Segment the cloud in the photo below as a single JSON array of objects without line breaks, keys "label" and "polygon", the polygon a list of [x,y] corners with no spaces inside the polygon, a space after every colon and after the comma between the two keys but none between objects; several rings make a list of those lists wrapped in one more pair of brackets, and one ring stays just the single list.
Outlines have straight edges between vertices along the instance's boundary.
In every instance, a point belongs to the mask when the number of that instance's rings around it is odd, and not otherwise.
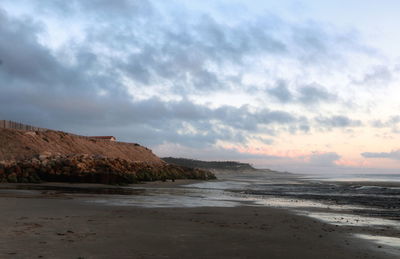
[{"label": "cloud", "polygon": [[[154,24],[150,21],[144,31],[139,29],[131,38],[140,38],[147,34],[155,40],[150,42],[146,41],[120,41],[116,44],[125,50],[134,47],[138,50],[133,53],[127,53],[128,58],[117,63],[118,68],[125,72],[133,81],[144,84],[153,84],[161,82],[174,85],[168,90],[178,93],[208,92],[227,89],[230,75],[226,73],[224,67],[230,66],[240,69],[260,53],[267,56],[285,55],[285,43],[274,37],[272,32],[268,31],[269,26],[245,25],[229,26],[218,22],[206,14],[188,24],[184,24],[179,20],[170,25],[166,23],[166,28],[160,28],[160,23]],[[99,44],[103,44],[105,36],[110,40],[109,44],[115,45],[112,39],[125,39],[126,31],[115,31],[111,26],[109,30],[94,30],[91,39]]]},{"label": "cloud", "polygon": [[252,139],[259,141],[264,144],[267,145],[271,145],[275,142],[274,141],[273,139],[269,139],[261,137],[252,137]]},{"label": "cloud", "polygon": [[330,152],[326,153],[313,153],[309,158],[309,164],[313,165],[314,166],[336,166],[335,162],[339,160],[341,157],[341,156],[334,152]]},{"label": "cloud", "polygon": [[[13,80],[27,80],[38,84],[37,87],[44,87],[56,83],[57,77],[62,75],[60,72],[60,66],[51,55],[47,49],[39,44],[36,40],[36,36],[42,29],[40,25],[29,19],[20,20],[9,18],[0,8],[0,32],[2,36],[0,39],[0,49],[2,64],[0,68],[0,72],[3,79]],[[3,85],[7,85],[7,83],[3,81]]]},{"label": "cloud", "polygon": [[391,71],[388,67],[380,65],[379,66],[375,66],[360,79],[358,80],[353,80],[353,83],[359,85],[372,85],[376,86],[383,87],[389,82],[391,81],[393,76]]},{"label": "cloud", "polygon": [[295,105],[300,104],[306,106],[310,106],[332,102],[336,101],[338,98],[336,95],[331,93],[321,86],[316,84],[309,85],[298,87],[297,93],[290,90],[286,81],[281,80],[277,80],[275,87],[267,89],[267,93],[275,99],[282,103]]},{"label": "cloud", "polygon": [[317,117],[315,120],[319,125],[330,128],[338,128],[353,127],[357,127],[362,126],[362,122],[359,120],[354,120],[343,115],[336,115],[338,116],[326,117]]},{"label": "cloud", "polygon": [[[78,13],[82,13],[86,15],[91,15],[99,18],[128,19],[134,15],[150,15],[153,8],[150,1],[144,0],[116,0],[112,1],[102,0],[93,0],[89,1],[71,0],[67,1],[61,0],[43,0],[32,3],[31,1],[25,0],[20,0],[26,5],[34,4],[36,13],[43,13],[47,15],[50,15],[55,13],[64,17],[67,17]],[[4,0],[6,1],[13,2],[9,0]]]},{"label": "cloud", "polygon": [[297,92],[290,90],[288,86],[288,82],[281,80],[276,80],[276,86],[272,88],[267,89],[267,93],[275,99],[282,103],[295,105],[296,104],[300,104],[306,106],[314,105],[323,103],[332,102],[337,100],[337,96],[329,92],[319,85],[309,85],[297,87],[298,88]]},{"label": "cloud", "polygon": [[400,160],[400,150],[393,150],[395,151],[387,152],[366,152],[360,154],[365,158],[384,158],[396,160]]},{"label": "cloud", "polygon": [[400,116],[396,115],[394,116],[392,116],[385,120],[377,119],[379,120],[374,120],[370,121],[370,125],[375,128],[383,129],[387,128],[391,130],[392,133],[399,134],[400,132],[400,124],[399,126],[400,120]]},{"label": "cloud", "polygon": [[241,152],[234,148],[215,147],[211,148],[199,148],[183,146],[178,144],[172,143],[166,143],[159,146],[153,151],[162,157],[164,156],[168,156],[171,154],[171,150],[175,150],[174,155],[176,157],[180,157],[197,159],[208,160],[232,160],[245,161],[251,159],[258,159],[266,161],[273,160],[279,160],[283,157],[251,153],[245,152]]},{"label": "cloud", "polygon": [[[102,59],[112,63],[112,69],[118,70],[137,84],[149,85],[163,84],[166,90],[178,93],[192,94],[196,91],[203,92],[229,89],[228,78],[233,75],[226,72],[226,67],[233,67],[238,73],[249,73],[249,69],[259,58],[292,60],[296,62],[319,65],[324,62],[324,57],[331,63],[330,53],[335,56],[340,55],[336,51],[344,41],[327,29],[317,23],[306,23],[302,26],[294,25],[278,17],[272,18],[268,15],[249,18],[245,21],[229,24],[222,22],[209,14],[201,13],[195,14],[178,3],[166,10],[156,1],[132,1],[124,0],[114,1],[97,0],[93,1],[69,1],[70,8],[66,7],[65,1],[39,1],[38,5],[43,8],[63,9],[70,10],[70,16],[83,20],[86,26],[85,30],[86,44],[110,52],[117,52],[117,58],[103,56]],[[305,102],[313,102],[321,98],[326,99],[322,92],[313,91],[300,98]],[[276,93],[282,102],[289,92]],[[351,44],[352,40],[348,36],[346,45]]]},{"label": "cloud", "polygon": [[343,157],[335,152],[320,152],[314,151],[309,154],[305,155],[297,156],[280,156],[275,158],[271,156],[271,159],[261,159],[253,158],[246,161],[254,163],[261,165],[265,168],[268,168],[280,171],[287,171],[295,173],[301,173],[308,174],[313,173],[322,174],[336,172],[346,169],[337,162]]},{"label": "cloud", "polygon": [[270,95],[274,97],[278,100],[283,103],[287,103],[291,101],[293,98],[292,94],[289,89],[286,82],[282,80],[279,80],[277,83],[276,87],[267,90],[267,91]]},{"label": "cloud", "polygon": [[307,86],[300,88],[299,93],[300,97],[299,95],[298,101],[302,103],[308,105],[313,104],[317,104],[321,102],[330,102],[336,100],[337,97],[334,95],[325,90],[320,86],[316,86],[310,85],[311,86]]}]

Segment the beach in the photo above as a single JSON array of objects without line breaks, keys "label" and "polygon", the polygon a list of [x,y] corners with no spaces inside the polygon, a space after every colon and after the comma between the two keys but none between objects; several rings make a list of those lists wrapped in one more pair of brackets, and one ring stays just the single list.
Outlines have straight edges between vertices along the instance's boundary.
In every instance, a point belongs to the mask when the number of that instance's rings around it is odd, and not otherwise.
[{"label": "beach", "polygon": [[[385,229],[370,226],[338,224],[297,212],[281,202],[282,207],[261,205],[243,193],[232,192],[200,188],[199,185],[226,184],[230,181],[216,181],[206,182],[185,180],[165,183],[160,182],[124,187],[83,184],[60,184],[52,183],[37,185],[34,189],[28,185],[2,185],[0,192],[0,205],[2,209],[0,216],[0,258],[205,258],[397,258],[396,251],[388,247],[359,237],[354,234],[370,234],[395,236],[399,233],[396,226]],[[288,180],[292,177],[284,175],[267,178],[275,181],[279,178]],[[320,212],[321,208],[313,208],[313,212]]]},{"label": "beach", "polygon": [[384,1],[368,0],[344,1],[290,0],[279,1],[245,0],[174,1],[152,0],[0,0],[0,259],[122,259],[126,258],[217,259],[400,259],[400,33],[400,0]]},{"label": "beach", "polygon": [[267,208],[242,207],[228,208],[202,208],[156,209],[125,207],[109,207],[101,205],[82,203],[73,199],[46,196],[42,198],[0,198],[1,213],[0,258],[269,258],[390,258],[363,248],[366,245],[350,236],[346,232],[314,220],[291,214],[284,210]]}]

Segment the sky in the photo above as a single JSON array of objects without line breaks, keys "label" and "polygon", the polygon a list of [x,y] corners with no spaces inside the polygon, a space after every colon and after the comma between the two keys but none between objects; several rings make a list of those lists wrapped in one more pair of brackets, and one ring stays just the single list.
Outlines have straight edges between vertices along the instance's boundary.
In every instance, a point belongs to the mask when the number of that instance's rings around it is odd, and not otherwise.
[{"label": "sky", "polygon": [[85,135],[114,135],[121,141],[136,142],[149,147],[158,155],[208,160],[233,160],[251,163],[256,167],[303,173],[400,173],[400,76],[400,36],[398,32],[400,4],[398,0],[273,1],[249,0],[113,0],[1,0],[0,5],[0,118]]}]

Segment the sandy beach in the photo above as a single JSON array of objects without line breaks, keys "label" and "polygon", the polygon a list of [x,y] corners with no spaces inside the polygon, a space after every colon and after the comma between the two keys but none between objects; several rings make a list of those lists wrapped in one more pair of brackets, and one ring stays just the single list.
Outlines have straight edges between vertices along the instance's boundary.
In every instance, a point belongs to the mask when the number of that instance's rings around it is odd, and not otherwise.
[{"label": "sandy beach", "polygon": [[400,259],[400,1],[355,0],[351,1],[295,0],[171,0],[0,0],[0,259],[251,259]]},{"label": "sandy beach", "polygon": [[[383,251],[381,247],[353,237],[350,229],[331,225],[307,217],[296,215],[285,209],[247,206],[231,207],[165,208],[149,208],[126,206],[112,206],[87,201],[95,199],[98,195],[81,193],[67,194],[57,191],[14,190],[10,187],[0,192],[0,205],[2,209],[0,216],[0,258],[167,258],[397,258]],[[155,183],[146,186],[156,187],[164,184]],[[176,186],[183,182],[170,183],[169,186]]]}]

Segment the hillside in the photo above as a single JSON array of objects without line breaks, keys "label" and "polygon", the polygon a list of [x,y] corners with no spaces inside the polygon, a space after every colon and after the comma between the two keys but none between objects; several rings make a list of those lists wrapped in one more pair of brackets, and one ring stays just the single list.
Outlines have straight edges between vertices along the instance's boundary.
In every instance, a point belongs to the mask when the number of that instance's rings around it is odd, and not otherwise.
[{"label": "hillside", "polygon": [[239,170],[243,171],[244,170],[257,170],[250,165],[251,164],[237,162],[233,161],[205,161],[189,159],[182,158],[164,157],[166,158],[162,158],[162,160],[168,163],[183,166],[195,168],[208,169],[230,170],[239,171]]},{"label": "hillside", "polygon": [[152,153],[150,149],[137,144],[116,142],[105,140],[99,140],[56,131],[26,131],[10,129],[0,129],[0,182],[22,183],[47,181],[116,184],[128,184],[146,181],[185,179],[200,179],[204,180],[215,179],[214,175],[207,170],[195,169],[178,165],[168,164]]},{"label": "hillside", "polygon": [[49,154],[67,155],[72,154],[82,154],[106,156],[110,158],[119,158],[134,162],[146,161],[148,163],[156,164],[160,165],[165,163],[148,149],[137,144],[99,140],[86,138],[75,135],[57,131],[46,131],[42,132],[36,131],[24,131],[8,129],[0,129],[0,161],[18,160],[29,159],[44,153]]}]

